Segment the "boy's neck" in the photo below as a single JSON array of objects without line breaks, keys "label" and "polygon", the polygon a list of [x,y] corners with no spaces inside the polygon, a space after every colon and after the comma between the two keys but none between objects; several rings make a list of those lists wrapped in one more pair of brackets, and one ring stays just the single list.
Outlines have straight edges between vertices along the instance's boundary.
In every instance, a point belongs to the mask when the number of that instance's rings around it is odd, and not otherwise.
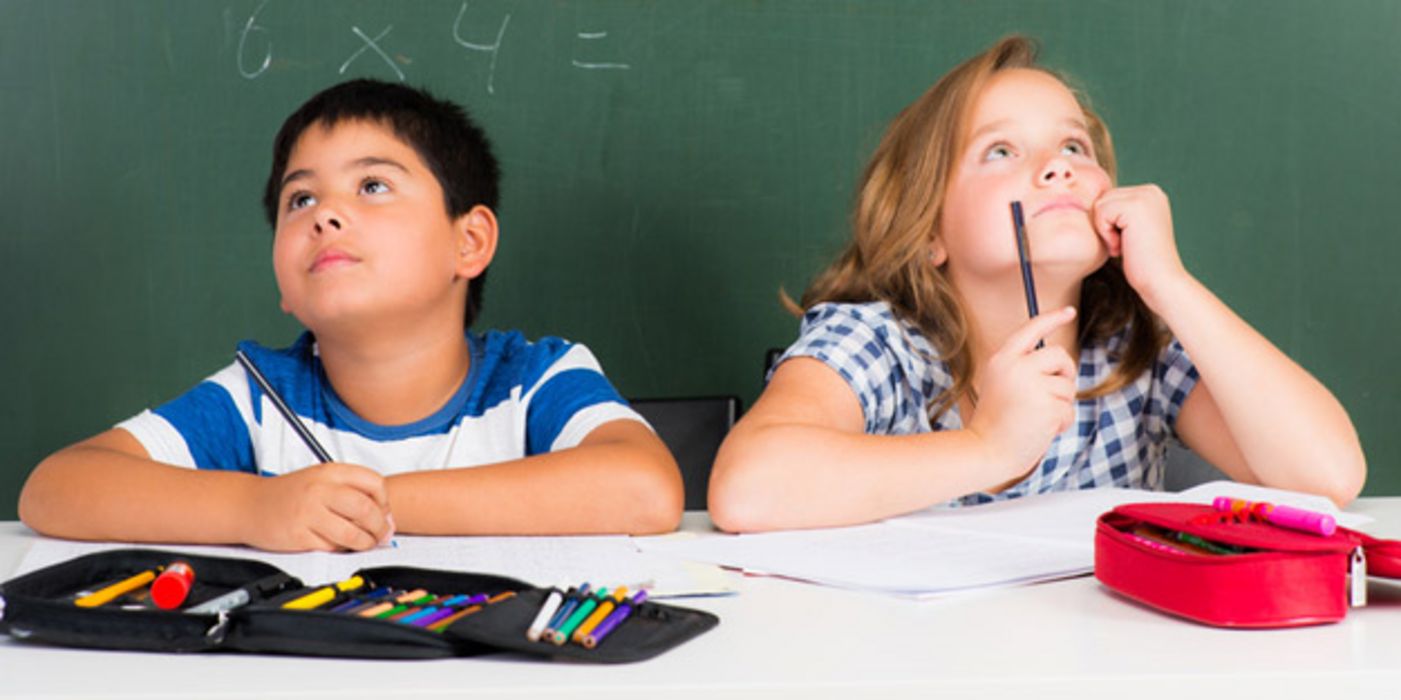
[{"label": "boy's neck", "polygon": [[470,347],[460,324],[425,324],[410,328],[398,327],[389,333],[382,329],[372,332],[361,329],[351,334],[317,333],[319,357],[328,378],[340,400],[361,418],[380,425],[402,425],[426,418],[443,407],[462,385],[470,368]]}]

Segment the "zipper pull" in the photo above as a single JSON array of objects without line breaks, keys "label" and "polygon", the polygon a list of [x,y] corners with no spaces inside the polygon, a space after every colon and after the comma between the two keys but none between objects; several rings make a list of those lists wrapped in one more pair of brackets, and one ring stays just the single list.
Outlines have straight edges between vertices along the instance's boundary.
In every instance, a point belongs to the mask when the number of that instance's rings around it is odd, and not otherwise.
[{"label": "zipper pull", "polygon": [[1361,607],[1367,604],[1367,571],[1365,554],[1363,547],[1359,545],[1352,552],[1349,569],[1350,589],[1350,606],[1355,607]]},{"label": "zipper pull", "polygon": [[225,634],[229,621],[229,612],[226,610],[222,610],[217,613],[217,621],[206,633],[206,637],[212,640],[213,644],[217,645],[223,642]]}]

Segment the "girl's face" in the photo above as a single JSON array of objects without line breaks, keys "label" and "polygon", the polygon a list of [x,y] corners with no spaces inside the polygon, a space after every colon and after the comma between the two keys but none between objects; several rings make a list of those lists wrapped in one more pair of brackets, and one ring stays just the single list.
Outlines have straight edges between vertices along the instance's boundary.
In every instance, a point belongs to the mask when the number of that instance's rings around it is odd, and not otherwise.
[{"label": "girl's face", "polygon": [[1089,216],[1094,202],[1111,185],[1109,176],[1096,160],[1084,114],[1073,94],[1055,76],[1033,69],[1012,69],[996,72],[973,106],[948,188],[933,251],[936,264],[946,263],[953,277],[992,279],[1019,273],[1010,202],[1020,201],[1024,210],[1028,244],[1038,277],[1078,281],[1102,266],[1109,256]]}]

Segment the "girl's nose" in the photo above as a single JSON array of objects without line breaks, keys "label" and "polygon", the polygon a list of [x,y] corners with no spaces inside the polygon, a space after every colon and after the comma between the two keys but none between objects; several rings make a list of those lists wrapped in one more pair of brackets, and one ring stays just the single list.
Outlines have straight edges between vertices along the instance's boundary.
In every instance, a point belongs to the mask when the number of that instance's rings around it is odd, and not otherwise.
[{"label": "girl's nose", "polygon": [[1059,154],[1047,160],[1036,178],[1039,185],[1049,185],[1058,182],[1068,182],[1074,180],[1075,176],[1074,169],[1068,160]]}]

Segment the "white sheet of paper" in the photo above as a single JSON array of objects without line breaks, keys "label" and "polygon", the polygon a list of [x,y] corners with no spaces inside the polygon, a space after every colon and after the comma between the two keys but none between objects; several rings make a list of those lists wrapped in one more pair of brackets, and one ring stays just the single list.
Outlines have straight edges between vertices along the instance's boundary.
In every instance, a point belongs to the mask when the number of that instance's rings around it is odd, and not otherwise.
[{"label": "white sheet of paper", "polygon": [[1054,579],[1093,571],[1093,535],[1097,517],[1116,506],[1136,502],[1191,502],[1208,504],[1218,495],[1290,505],[1333,514],[1340,524],[1351,527],[1370,521],[1366,516],[1343,513],[1325,498],[1227,482],[1210,482],[1177,494],[1129,489],[1098,489],[1058,492],[973,507],[930,509],[864,526],[731,536],[723,535],[690,539],[640,538],[635,541],[644,550],[744,569],[749,572],[777,575],[831,585],[911,596],[921,596]]},{"label": "white sheet of paper", "polygon": [[20,564],[16,575],[85,554],[122,547],[137,547],[265,561],[312,585],[343,580],[359,569],[380,566],[415,566],[425,568],[486,573],[517,578],[539,586],[572,586],[586,581],[609,586],[650,587],[652,598],[725,594],[735,590],[729,576],[715,568],[641,553],[627,536],[561,537],[424,537],[396,536],[398,547],[382,547],[361,553],[334,553],[314,552],[291,554],[269,553],[242,547],[89,543],[44,538],[34,543]]}]

